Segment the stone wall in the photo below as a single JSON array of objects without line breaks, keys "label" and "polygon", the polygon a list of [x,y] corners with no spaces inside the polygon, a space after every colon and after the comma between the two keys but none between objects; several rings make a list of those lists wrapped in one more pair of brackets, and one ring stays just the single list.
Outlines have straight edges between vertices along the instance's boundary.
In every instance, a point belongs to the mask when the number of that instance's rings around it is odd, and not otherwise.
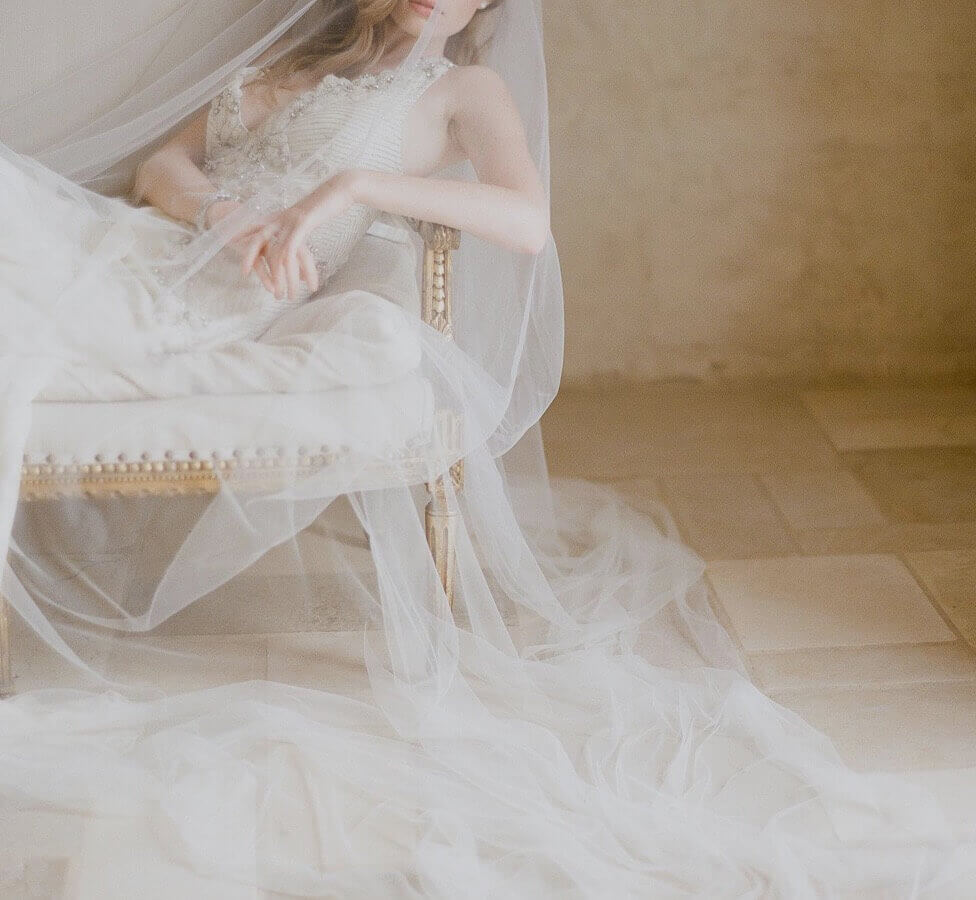
[{"label": "stone wall", "polygon": [[616,0],[612,3],[544,2],[552,116],[553,222],[566,287],[566,380],[696,378],[720,381],[761,377],[827,381],[880,376],[915,378],[973,377],[976,370],[976,4],[969,0],[813,0],[796,4],[773,0]]}]

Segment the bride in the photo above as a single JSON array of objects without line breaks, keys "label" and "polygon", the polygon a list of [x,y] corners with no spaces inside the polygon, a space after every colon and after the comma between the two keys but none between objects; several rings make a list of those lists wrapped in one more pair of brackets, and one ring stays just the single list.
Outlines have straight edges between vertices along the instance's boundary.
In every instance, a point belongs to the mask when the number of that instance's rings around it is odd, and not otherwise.
[{"label": "bride", "polygon": [[[456,65],[443,55],[447,39],[466,30],[477,12],[490,3],[449,2],[436,17],[422,56],[406,61],[433,6],[368,2],[345,31],[326,30],[267,66],[243,66],[224,89],[138,165],[130,199],[148,201],[155,209],[141,216],[112,210],[127,222],[137,251],[119,257],[109,291],[101,290],[96,306],[87,297],[59,316],[60,350],[67,361],[41,395],[48,399],[130,399],[134,396],[177,396],[194,392],[229,393],[260,386],[284,390],[391,381],[403,367],[404,347],[366,337],[401,329],[389,306],[361,296],[355,297],[356,322],[337,323],[337,311],[351,304],[330,296],[328,281],[381,213],[439,222],[518,252],[539,253],[548,237],[548,204],[513,100],[500,76],[483,65]],[[56,289],[43,275],[51,250],[68,257],[104,238],[103,223],[92,216],[69,229],[62,217],[39,225],[46,253],[18,277],[49,297]],[[223,220],[223,251],[192,276],[166,280],[167,267],[149,253],[171,257],[175,248]],[[477,182],[422,177],[470,159]],[[359,339],[364,356],[342,355],[350,370],[336,367],[338,337]],[[29,221],[38,198],[23,183],[17,219]],[[242,372],[233,342],[263,338],[262,346],[248,352],[248,368]],[[296,333],[323,335],[295,357]],[[370,145],[349,165],[350,146],[368,136]],[[90,329],[92,316],[116,323],[112,331]],[[204,360],[170,356],[211,349]],[[244,259],[239,276],[228,255],[235,250]],[[264,190],[276,194],[271,204],[261,195]],[[250,199],[249,218],[239,214]]]},{"label": "bride", "polygon": [[[39,87],[29,76],[5,111],[0,158],[0,373],[0,511],[9,553],[2,586],[30,659],[26,685],[0,704],[0,884],[3,897],[613,897],[940,897],[976,875],[976,848],[953,833],[934,797],[890,775],[850,771],[825,736],[759,692],[706,601],[702,560],[681,542],[664,506],[640,516],[605,486],[547,477],[537,421],[559,387],[563,296],[549,224],[548,133],[539,0],[252,0],[241,4],[188,3]],[[194,434],[213,433],[214,456],[238,453],[241,429],[263,433],[274,453],[337,445],[278,485],[244,489],[218,469],[216,493],[200,498],[103,498],[77,492],[52,504],[17,504],[32,409],[66,410],[87,404],[150,418],[178,403]],[[444,334],[418,318],[413,220],[458,228],[455,331]],[[423,484],[464,458],[464,485],[444,484],[458,515],[457,601],[451,610],[432,564],[418,512]],[[447,456],[400,425],[447,410],[460,431]],[[321,652],[337,622],[355,639],[356,660]],[[213,420],[193,404],[203,395],[222,399]],[[404,445],[424,475],[405,478]],[[302,653],[315,658],[315,676],[303,675]]]}]

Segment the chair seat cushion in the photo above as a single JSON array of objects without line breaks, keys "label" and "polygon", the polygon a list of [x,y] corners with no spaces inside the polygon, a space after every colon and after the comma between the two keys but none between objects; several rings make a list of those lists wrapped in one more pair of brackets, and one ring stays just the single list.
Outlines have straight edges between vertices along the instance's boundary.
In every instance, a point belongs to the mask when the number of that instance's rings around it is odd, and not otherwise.
[{"label": "chair seat cushion", "polygon": [[[227,349],[223,373],[211,365],[212,374],[224,375],[226,393],[208,392],[203,384],[199,393],[166,397],[117,396],[127,385],[114,373],[98,373],[99,380],[61,378],[61,397],[53,384],[32,403],[32,423],[25,449],[25,463],[62,465],[149,460],[272,455],[280,451],[318,453],[350,448],[378,455],[394,453],[409,443],[429,438],[434,417],[432,388],[419,372],[419,348],[405,334],[389,334],[381,329],[354,348],[358,350],[375,338],[375,371],[360,371],[361,384],[329,385],[327,366],[347,353],[336,332],[324,336],[333,341],[319,371],[306,365],[282,376],[283,369],[277,370],[279,384],[266,384],[256,378],[253,352],[273,349],[254,342]],[[347,262],[328,282],[329,294],[353,294],[348,306],[375,309],[377,304],[398,307],[401,314],[419,316],[420,308],[416,244],[408,231],[378,220]],[[115,400],[95,395],[93,385],[110,380],[117,393]],[[304,386],[291,380],[312,373],[325,383]],[[293,342],[307,339],[298,311]],[[385,315],[380,323],[397,321],[396,316]]]},{"label": "chair seat cushion", "polygon": [[73,464],[100,461],[104,462],[220,457],[273,455],[279,452],[317,453],[349,448],[377,456],[393,454],[408,444],[428,438],[434,418],[432,391],[428,380],[415,373],[390,384],[282,394],[235,394],[114,402],[35,402],[32,407],[32,422],[25,451],[25,463]]}]

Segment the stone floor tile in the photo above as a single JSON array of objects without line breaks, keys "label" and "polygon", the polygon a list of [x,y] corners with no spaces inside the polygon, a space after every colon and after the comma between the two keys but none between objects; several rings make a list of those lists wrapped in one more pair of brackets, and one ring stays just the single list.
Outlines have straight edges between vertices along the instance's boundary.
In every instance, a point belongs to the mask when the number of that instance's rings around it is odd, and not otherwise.
[{"label": "stone floor tile", "polygon": [[[264,635],[120,635],[113,636],[111,643],[97,645],[89,639],[73,639],[70,645],[86,664],[107,677],[127,683],[140,683],[171,691],[203,689],[243,680],[262,679],[267,676],[267,643]],[[92,688],[98,685],[89,676],[52,650],[14,616],[11,638],[11,652],[15,691],[19,692],[39,688]]]},{"label": "stone floor tile", "polygon": [[870,495],[852,473],[842,469],[833,468],[821,471],[791,471],[761,475],[760,479],[765,485],[778,509],[794,530],[873,526],[886,524],[887,520]]},{"label": "stone floor tile", "polygon": [[126,684],[144,678],[155,687],[170,691],[198,690],[221,685],[267,677],[267,643],[265,635],[215,635],[149,636],[143,639],[118,641],[113,648],[108,661],[107,674]]},{"label": "stone floor tile", "polygon": [[826,555],[846,553],[898,553],[902,551],[920,551],[966,549],[976,546],[976,522],[958,523],[905,523],[894,522],[883,525],[862,527],[795,530],[793,535],[805,555]]},{"label": "stone floor tile", "polygon": [[158,629],[160,633],[170,635],[246,634],[282,631],[300,631],[308,627],[307,611],[304,594],[294,591],[299,585],[285,577],[246,571],[162,623]]},{"label": "stone floor tile", "polygon": [[[314,633],[309,632],[281,635],[269,635],[268,640],[268,676],[270,680],[313,687],[318,690],[333,691],[347,697],[365,698],[370,695],[371,690],[363,659],[364,633],[363,629]],[[366,632],[367,639],[374,640],[377,636],[375,632]]]},{"label": "stone floor tile", "polygon": [[976,549],[964,549],[913,553],[905,554],[906,562],[926,587],[935,601],[965,640],[976,648]]},{"label": "stone floor tile", "polygon": [[976,388],[963,385],[944,387],[854,387],[805,390],[801,394],[802,401],[821,424],[838,450],[933,446],[956,446],[976,443]]},{"label": "stone floor tile", "polygon": [[948,448],[932,447],[896,450],[851,452],[842,455],[845,464],[856,476],[885,515],[894,522],[955,523],[976,522],[976,448]]},{"label": "stone floor tile", "polygon": [[950,641],[956,638],[903,563],[897,557],[881,554],[814,557],[797,556],[748,560],[718,560],[709,562],[706,573],[743,644],[748,652],[839,646],[867,646],[891,643]]},{"label": "stone floor tile", "polygon": [[937,682],[971,681],[976,689],[976,652],[962,640],[931,643],[909,644],[891,644],[863,647],[836,647],[797,649],[786,652],[756,653],[748,655],[748,665],[752,676],[764,690],[804,690],[813,687],[876,687]]},{"label": "stone floor tile", "polygon": [[636,508],[641,508],[641,503],[646,502],[650,507],[665,501],[659,478],[651,476],[645,477],[614,480],[614,487],[628,497],[628,501]]},{"label": "stone floor tile", "polygon": [[661,478],[662,490],[667,503],[674,510],[686,540],[704,559],[751,558],[794,554],[798,548],[762,485],[752,474],[737,475],[669,475]]},{"label": "stone floor tile", "polygon": [[789,393],[719,388],[690,384],[666,383],[621,389],[611,394],[568,389],[561,391],[542,418],[542,431],[551,472],[604,480],[652,476],[668,472],[749,473],[795,468],[828,468],[836,463],[836,455],[826,436],[798,398]]}]

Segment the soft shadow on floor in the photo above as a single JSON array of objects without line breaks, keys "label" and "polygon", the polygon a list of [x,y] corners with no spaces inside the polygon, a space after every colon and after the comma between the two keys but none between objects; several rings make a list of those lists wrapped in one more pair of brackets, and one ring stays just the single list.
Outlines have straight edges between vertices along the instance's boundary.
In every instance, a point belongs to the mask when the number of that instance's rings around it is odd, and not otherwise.
[{"label": "soft shadow on floor", "polygon": [[716,612],[745,653],[753,677],[763,690],[828,733],[844,758],[856,768],[908,772],[969,819],[976,800],[976,516],[976,389],[970,386],[812,389],[706,387],[678,381],[597,391],[564,388],[541,420],[550,473],[613,482],[638,509],[648,499],[662,501],[675,517],[683,537],[707,562],[706,574]]}]

